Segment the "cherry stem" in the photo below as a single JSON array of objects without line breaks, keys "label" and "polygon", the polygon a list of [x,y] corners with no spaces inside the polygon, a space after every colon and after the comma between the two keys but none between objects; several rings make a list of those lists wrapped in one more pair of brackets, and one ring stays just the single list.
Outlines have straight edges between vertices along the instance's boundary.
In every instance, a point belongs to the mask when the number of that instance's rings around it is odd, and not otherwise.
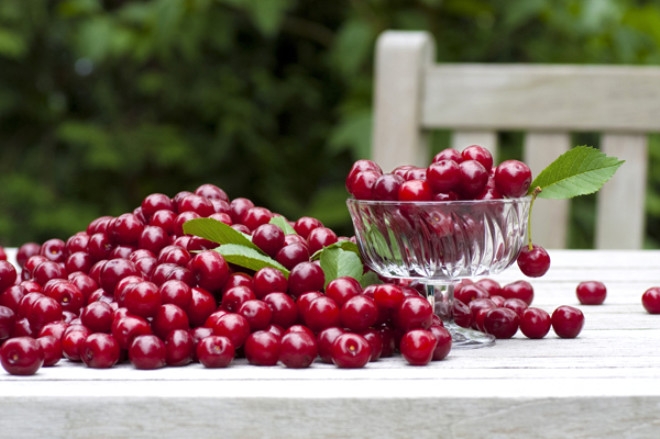
[{"label": "cherry stem", "polygon": [[534,188],[531,194],[532,199],[531,199],[529,212],[528,215],[528,228],[527,232],[528,238],[528,246],[529,250],[533,250],[532,233],[532,223],[531,221],[533,205],[539,193],[542,192],[542,187],[538,186]]}]

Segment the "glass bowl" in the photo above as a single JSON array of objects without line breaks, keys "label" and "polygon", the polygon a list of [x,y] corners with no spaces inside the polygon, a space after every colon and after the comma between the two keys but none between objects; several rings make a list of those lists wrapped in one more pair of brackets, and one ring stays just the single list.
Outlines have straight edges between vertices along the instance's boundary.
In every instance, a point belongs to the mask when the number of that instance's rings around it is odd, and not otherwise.
[{"label": "glass bowl", "polygon": [[365,264],[383,278],[415,281],[424,284],[429,298],[434,304],[436,311],[452,334],[455,347],[476,347],[493,344],[494,340],[492,336],[461,328],[453,323],[453,283],[463,278],[492,275],[503,271],[515,261],[526,237],[531,196],[511,199],[414,202],[380,201],[349,199],[347,203],[354,227],[356,241]]}]

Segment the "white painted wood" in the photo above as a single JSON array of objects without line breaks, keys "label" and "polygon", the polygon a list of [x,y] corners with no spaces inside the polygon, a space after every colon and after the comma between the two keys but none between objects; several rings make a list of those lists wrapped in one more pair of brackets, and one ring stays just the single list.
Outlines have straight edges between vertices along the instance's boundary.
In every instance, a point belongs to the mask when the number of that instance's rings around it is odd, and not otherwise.
[{"label": "white painted wood", "polygon": [[[446,129],[456,131],[451,145],[460,148],[476,142],[495,148],[497,131],[512,130],[544,134],[544,140],[532,133],[526,149],[530,159],[540,152],[539,160],[544,160],[551,151],[564,150],[566,132],[593,131],[605,134],[605,145],[611,144],[607,135],[617,135],[615,142],[632,147],[640,144],[639,138],[660,129],[660,67],[654,66],[471,64],[438,64],[433,61],[433,40],[428,33],[397,31],[387,31],[378,40],[375,71],[374,130],[372,158],[388,169],[404,164],[426,164],[425,132],[432,129]],[[646,158],[637,150],[625,166],[626,177],[617,177],[604,192],[606,201],[600,202],[595,248],[641,248],[643,232],[643,208],[644,186],[639,187],[640,177],[646,173]],[[545,207],[540,208],[533,225],[541,242],[550,247],[563,248],[566,243],[566,227],[569,211],[567,202],[544,201]],[[628,189],[614,187],[632,181],[630,187],[641,191],[630,197],[619,196]],[[533,143],[543,144],[547,151],[531,152]],[[539,221],[556,225],[556,233],[540,224],[534,227]],[[622,227],[622,211],[631,217],[626,226]],[[612,203],[608,193],[616,194],[618,202]],[[552,134],[556,134],[562,140],[555,145]],[[607,145],[608,150],[624,152],[625,147],[615,149]],[[628,140],[628,136],[640,136],[635,140]]]},{"label": "white painted wood", "polygon": [[428,161],[428,152],[425,135],[419,128],[421,118],[420,105],[423,88],[423,73],[426,66],[431,63],[435,53],[433,40],[427,32],[407,32],[405,38],[399,38],[400,32],[389,31],[383,33],[379,38],[376,45],[374,107],[384,109],[374,113],[374,121],[373,142],[375,146],[372,151],[373,158],[384,170],[389,171],[402,164],[426,165]]},{"label": "white painted wood", "polygon": [[[532,237],[534,242],[546,248],[566,248],[569,226],[569,211],[570,205],[568,200],[555,200],[537,199],[533,205],[532,218]],[[530,132],[525,135],[523,160],[530,166],[533,176],[537,175],[554,160],[570,148],[570,137],[569,133],[549,132]]]},{"label": "white painted wood", "polygon": [[[343,370],[319,362],[304,370],[250,366],[240,359],[227,369],[205,369],[199,365],[140,372],[125,364],[108,370],[96,370],[65,361],[32,377],[14,377],[0,371],[0,430],[2,437],[123,438],[180,438],[184,437],[263,438],[413,438],[605,438],[656,438],[660,427],[657,409],[660,403],[660,316],[647,314],[641,306],[641,294],[650,286],[659,285],[660,251],[591,250],[551,250],[552,267],[545,277],[530,280],[535,289],[534,305],[550,311],[563,304],[578,306],[585,314],[586,324],[578,339],[564,340],[551,334],[541,340],[528,340],[519,333],[511,340],[498,340],[494,347],[474,350],[452,351],[447,360],[422,367],[407,366],[400,357],[378,361],[358,370]],[[582,306],[577,303],[574,289],[580,280],[602,279],[608,287],[608,298],[603,306]],[[503,283],[525,279],[515,265],[493,277]]]},{"label": "white painted wood", "polygon": [[435,64],[426,70],[422,125],[428,127],[528,130],[556,129],[563,131],[599,131],[605,128],[612,131],[635,132],[657,131],[660,127],[660,122],[656,116],[660,110],[660,67],[621,66],[488,64]]},{"label": "white painted wood", "polygon": [[647,179],[647,137],[643,135],[610,134],[603,136],[601,148],[604,152],[626,161],[608,183],[603,188],[598,195],[596,231],[596,245],[600,248],[624,248],[633,249],[642,247],[645,223],[645,198]]}]

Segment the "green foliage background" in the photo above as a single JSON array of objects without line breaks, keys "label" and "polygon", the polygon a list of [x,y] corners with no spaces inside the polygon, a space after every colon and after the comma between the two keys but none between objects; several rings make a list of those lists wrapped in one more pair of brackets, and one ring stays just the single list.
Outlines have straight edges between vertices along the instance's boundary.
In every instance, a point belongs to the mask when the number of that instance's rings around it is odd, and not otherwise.
[{"label": "green foliage background", "polygon": [[[118,0],[1,0],[0,5],[0,245],[14,246],[55,237],[66,238],[100,215],[116,215],[134,209],[149,192],[176,193],[209,182],[223,187],[231,197],[245,197],[293,219],[303,215],[316,216],[340,232],[350,233],[343,181],[353,159],[369,156],[373,48],[377,35],[385,29],[426,29],[438,39],[438,61],[660,64],[660,8],[650,1],[634,0],[161,0],[142,1]],[[657,247],[660,204],[656,189],[648,197],[649,225],[648,247]],[[660,148],[653,137],[650,175],[652,187],[660,187]],[[576,228],[586,227],[591,211],[588,203],[576,206]],[[580,230],[572,246],[590,246]],[[519,135],[504,133],[503,138],[514,149]]]}]

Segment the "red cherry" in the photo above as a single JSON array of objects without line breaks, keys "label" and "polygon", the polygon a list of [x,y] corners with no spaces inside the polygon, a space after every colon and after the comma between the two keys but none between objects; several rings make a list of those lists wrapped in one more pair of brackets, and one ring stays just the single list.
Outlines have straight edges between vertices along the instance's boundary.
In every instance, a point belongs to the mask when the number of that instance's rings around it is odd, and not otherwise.
[{"label": "red cherry", "polygon": [[361,335],[354,333],[345,333],[336,337],[332,345],[332,360],[335,365],[340,368],[362,368],[368,363],[371,357],[371,347],[368,341]]},{"label": "red cherry", "polygon": [[531,249],[527,246],[523,246],[517,258],[517,263],[522,273],[529,277],[541,277],[549,270],[551,261],[550,257],[545,249],[537,245],[533,245]]},{"label": "red cherry", "polygon": [[584,314],[577,308],[566,305],[562,305],[555,309],[551,317],[552,328],[560,338],[576,338],[582,330],[584,323]]},{"label": "red cherry", "polygon": [[551,316],[543,309],[533,307],[529,307],[524,310],[520,318],[520,330],[525,336],[531,339],[539,339],[545,337],[551,328]]},{"label": "red cherry", "polygon": [[437,344],[437,339],[430,330],[424,329],[412,329],[404,334],[400,341],[399,348],[404,359],[411,365],[425,365],[429,363],[433,357],[434,352]]},{"label": "red cherry", "polygon": [[32,337],[20,336],[5,341],[0,349],[0,363],[7,372],[13,375],[34,375],[42,366],[44,362],[44,354],[38,341]]},{"label": "red cherry", "polygon": [[578,284],[576,288],[576,295],[581,304],[586,305],[600,305],[605,301],[607,293],[607,289],[604,283],[597,281],[583,281]]},{"label": "red cherry", "polygon": [[651,314],[660,314],[660,287],[649,287],[642,295],[642,304],[646,311]]},{"label": "red cherry", "polygon": [[197,343],[196,350],[196,355],[200,363],[207,368],[221,368],[228,367],[231,363],[235,355],[235,349],[229,338],[217,335],[211,335],[202,339]]}]

